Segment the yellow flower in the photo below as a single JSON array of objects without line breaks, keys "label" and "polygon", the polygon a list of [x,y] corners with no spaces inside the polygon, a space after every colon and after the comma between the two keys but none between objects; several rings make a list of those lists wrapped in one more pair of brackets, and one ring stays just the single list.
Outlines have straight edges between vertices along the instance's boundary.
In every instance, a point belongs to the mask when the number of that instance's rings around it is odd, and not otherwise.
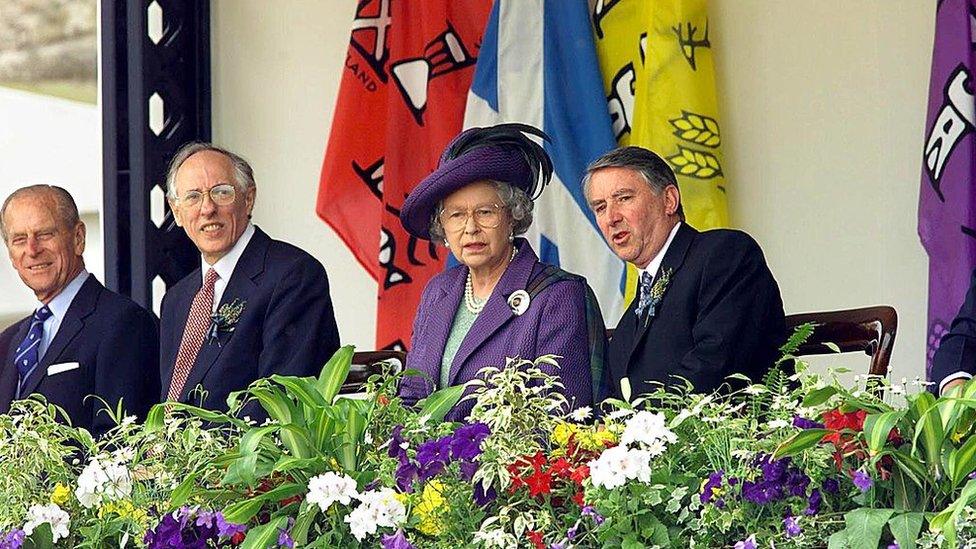
[{"label": "yellow flower", "polygon": [[67,502],[70,496],[71,492],[69,488],[61,483],[57,483],[55,486],[50,498],[51,503],[56,504],[60,506]]},{"label": "yellow flower", "polygon": [[579,428],[575,425],[569,423],[561,422],[554,428],[551,439],[559,446],[566,446],[568,443],[571,436],[579,432]]},{"label": "yellow flower", "polygon": [[441,518],[446,501],[442,494],[444,487],[440,481],[436,480],[432,480],[425,485],[419,502],[413,511],[422,519],[418,525],[418,530],[427,535],[434,536],[438,536],[443,532],[445,527]]},{"label": "yellow flower", "polygon": [[143,509],[135,507],[129,500],[124,500],[117,502],[109,502],[99,508],[98,517],[102,519],[105,515],[114,514],[123,519],[130,520],[143,527],[148,525],[148,513]]}]

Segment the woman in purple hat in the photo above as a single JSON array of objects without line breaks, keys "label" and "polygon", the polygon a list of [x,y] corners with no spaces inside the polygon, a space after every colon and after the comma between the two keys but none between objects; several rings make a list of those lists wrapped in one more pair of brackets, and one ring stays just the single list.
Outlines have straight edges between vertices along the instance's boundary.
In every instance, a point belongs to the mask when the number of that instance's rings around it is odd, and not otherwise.
[{"label": "woman in purple hat", "polygon": [[[526,232],[532,221],[533,202],[551,178],[553,166],[544,148],[524,134],[549,139],[541,130],[521,124],[503,124],[491,127],[468,129],[453,140],[447,147],[436,170],[415,187],[404,203],[400,215],[403,226],[413,236],[447,246],[460,264],[434,277],[426,286],[414,322],[412,342],[406,365],[425,374],[404,379],[399,392],[407,403],[413,403],[439,388],[463,384],[476,376],[481,368],[488,366],[504,367],[507,356],[532,360],[546,354],[559,355],[559,367],[548,370],[561,379],[570,409],[591,405],[604,394],[603,368],[605,341],[603,319],[594,296],[585,279],[541,262],[527,240],[517,237]],[[457,422],[467,416],[474,404],[471,400],[459,403],[446,418]]]}]

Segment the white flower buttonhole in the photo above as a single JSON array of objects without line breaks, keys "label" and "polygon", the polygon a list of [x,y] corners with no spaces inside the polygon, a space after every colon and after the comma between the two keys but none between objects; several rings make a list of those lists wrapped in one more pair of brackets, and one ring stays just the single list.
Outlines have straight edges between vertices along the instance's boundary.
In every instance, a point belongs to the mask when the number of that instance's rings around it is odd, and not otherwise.
[{"label": "white flower buttonhole", "polygon": [[507,302],[513,313],[517,316],[521,316],[528,309],[531,300],[529,294],[524,290],[517,290],[510,295]]}]

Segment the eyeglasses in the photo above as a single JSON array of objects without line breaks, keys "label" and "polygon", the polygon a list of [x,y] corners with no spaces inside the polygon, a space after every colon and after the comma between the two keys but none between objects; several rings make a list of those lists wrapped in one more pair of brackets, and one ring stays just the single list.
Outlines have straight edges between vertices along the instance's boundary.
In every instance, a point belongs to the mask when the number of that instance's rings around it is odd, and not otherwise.
[{"label": "eyeglasses", "polygon": [[[236,189],[234,185],[230,184],[222,184],[213,187],[207,192],[214,203],[219,206],[224,206],[232,204],[235,200],[236,194]],[[192,189],[177,199],[179,204],[183,207],[188,208],[193,208],[201,205],[204,193]]]},{"label": "eyeglasses", "polygon": [[476,207],[474,210],[464,210],[460,209],[448,210],[442,210],[439,215],[439,220],[446,231],[453,232],[463,230],[467,223],[469,216],[473,217],[476,224],[481,227],[487,229],[497,228],[501,223],[503,208],[497,204],[488,204]]}]

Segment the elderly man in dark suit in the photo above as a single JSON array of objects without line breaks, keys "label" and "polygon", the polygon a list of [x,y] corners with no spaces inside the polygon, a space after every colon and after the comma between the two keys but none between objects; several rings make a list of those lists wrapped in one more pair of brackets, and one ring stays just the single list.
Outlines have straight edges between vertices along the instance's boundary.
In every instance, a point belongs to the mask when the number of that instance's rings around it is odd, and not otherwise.
[{"label": "elderly man in dark suit", "polygon": [[939,347],[933,356],[931,378],[940,394],[944,394],[964,384],[976,374],[976,272],[974,272],[970,288],[957,315],[951,324],[950,329],[942,338]]},{"label": "elderly man in dark suit", "polygon": [[708,392],[718,388],[729,374],[740,373],[758,381],[777,359],[779,346],[785,341],[785,318],[779,289],[756,242],[748,234],[733,230],[697,231],[685,222],[677,180],[667,163],[653,152],[639,147],[627,147],[610,151],[589,166],[584,182],[584,193],[605,238],[616,254],[639,269],[638,295],[620,319],[609,347],[610,386],[613,395],[621,397],[621,379],[628,378],[634,394],[645,393],[653,382],[675,385],[682,378],[691,382],[697,392]]},{"label": "elderly man in dark suit", "polygon": [[[274,374],[316,376],[340,344],[325,268],[309,254],[289,244],[274,240],[249,221],[257,193],[252,168],[242,157],[209,144],[191,143],[176,153],[168,171],[168,199],[177,221],[201,253],[201,265],[167,292],[161,305],[160,362],[163,400],[200,404],[209,409],[225,409],[229,393],[246,388],[254,380]],[[205,390],[203,401],[193,395],[198,384]],[[244,412],[254,416],[258,409],[254,406]]]},{"label": "elderly man in dark suit", "polygon": [[114,409],[120,398],[127,413],[142,417],[155,402],[158,392],[158,342],[156,317],[127,298],[109,291],[86,271],[82,254],[85,247],[86,230],[71,195],[59,186],[37,185],[17,190],[7,198],[0,213],[0,227],[12,263],[22,280],[35,294],[39,304],[33,314],[10,327],[0,335],[0,412],[8,412],[12,400],[36,393],[44,395],[48,401],[63,408],[74,424],[99,435],[114,425],[99,399],[85,397],[96,394]]}]

